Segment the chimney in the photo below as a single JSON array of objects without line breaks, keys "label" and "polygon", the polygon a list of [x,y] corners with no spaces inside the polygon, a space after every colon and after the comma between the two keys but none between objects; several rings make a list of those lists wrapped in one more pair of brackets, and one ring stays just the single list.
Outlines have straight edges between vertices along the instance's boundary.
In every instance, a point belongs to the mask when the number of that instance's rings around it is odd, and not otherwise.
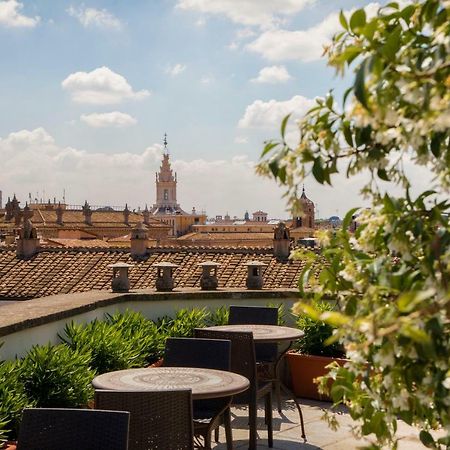
[{"label": "chimney", "polygon": [[29,206],[27,202],[23,210],[23,217],[24,223],[28,220],[32,218],[34,214],[34,212]]},{"label": "chimney", "polygon": [[150,213],[146,204],[145,209],[143,212],[143,223],[148,226],[150,221]]},{"label": "chimney", "polygon": [[173,291],[174,285],[173,270],[179,265],[168,262],[163,262],[152,265],[157,268],[157,276],[155,284],[157,291]]},{"label": "chimney", "polygon": [[122,262],[118,262],[114,264],[108,265],[108,267],[113,269],[112,290],[114,292],[129,292],[129,279],[128,272],[132,265]]},{"label": "chimney", "polygon": [[246,283],[247,289],[254,290],[258,290],[263,288],[263,283],[262,268],[267,265],[259,261],[250,261],[246,263],[248,273]]},{"label": "chimney", "polygon": [[37,231],[29,218],[28,220],[24,221],[24,225],[20,228],[19,233],[19,237],[17,241],[16,254],[19,258],[28,259],[32,257],[37,251],[39,247],[39,240],[37,236]]},{"label": "chimney", "polygon": [[129,225],[129,220],[130,212],[126,203],[125,208],[123,212],[124,216],[124,223],[127,225]]},{"label": "chimney", "polygon": [[276,258],[280,260],[288,260],[290,253],[290,231],[282,221],[275,227],[274,231],[273,248],[273,253]]},{"label": "chimney", "polygon": [[86,199],[84,206],[82,207],[84,218],[85,216],[85,220],[84,220],[87,225],[92,225],[92,211]]},{"label": "chimney", "polygon": [[6,221],[10,221],[13,217],[12,208],[12,204],[9,196],[8,199],[5,205],[5,219]]},{"label": "chimney", "polygon": [[146,256],[147,252],[148,234],[148,229],[144,223],[140,222],[133,229],[131,233],[130,246],[130,253],[133,258]]},{"label": "chimney", "polygon": [[202,290],[216,290],[218,286],[217,269],[220,265],[220,264],[213,261],[208,261],[198,264],[198,266],[202,267],[202,276],[200,281],[200,285]]},{"label": "chimney", "polygon": [[61,206],[60,202],[58,202],[58,205],[55,211],[56,211],[56,223],[59,225],[63,225],[63,211],[64,211],[62,207]]}]

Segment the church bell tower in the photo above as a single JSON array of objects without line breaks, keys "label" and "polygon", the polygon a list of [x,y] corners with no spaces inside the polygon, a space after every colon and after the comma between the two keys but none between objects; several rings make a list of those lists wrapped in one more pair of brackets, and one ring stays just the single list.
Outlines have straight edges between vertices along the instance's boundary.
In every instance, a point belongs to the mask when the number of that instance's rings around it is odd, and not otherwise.
[{"label": "church bell tower", "polygon": [[156,201],[154,208],[161,210],[167,210],[172,211],[179,207],[176,196],[177,178],[177,174],[172,171],[169,159],[169,153],[167,143],[167,136],[165,133],[164,138],[164,151],[163,158],[159,173],[156,173]]}]

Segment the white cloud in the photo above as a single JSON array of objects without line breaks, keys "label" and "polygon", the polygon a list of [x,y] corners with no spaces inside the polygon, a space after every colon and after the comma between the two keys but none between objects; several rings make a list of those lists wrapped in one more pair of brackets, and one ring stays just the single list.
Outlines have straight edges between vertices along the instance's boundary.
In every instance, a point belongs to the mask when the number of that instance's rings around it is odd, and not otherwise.
[{"label": "white cloud", "polygon": [[292,118],[291,122],[303,116],[314,104],[314,100],[298,95],[297,95],[288,100],[282,101],[270,100],[266,102],[262,100],[256,100],[246,108],[244,115],[240,120],[238,124],[238,128],[245,129],[249,128],[258,129],[267,129],[272,130],[280,127],[282,119],[288,114],[292,113]]},{"label": "white cloud", "polygon": [[167,72],[170,76],[175,77],[179,75],[185,71],[186,67],[187,66],[179,63],[178,63],[173,66],[169,66],[166,70],[166,74]]},{"label": "white cloud", "polygon": [[195,24],[197,27],[201,27],[205,26],[206,22],[204,18],[199,18],[195,23]]},{"label": "white cloud", "polygon": [[[298,60],[308,62],[320,59],[324,50],[324,46],[328,45],[331,41],[332,36],[342,28],[339,23],[338,12],[327,15],[319,24],[303,30],[290,31],[283,29],[270,29],[262,33],[258,38],[246,45],[246,49],[257,53],[269,61]],[[368,3],[364,8],[368,17],[373,17],[377,12],[380,6],[379,2]],[[354,10],[344,11],[349,16]],[[402,2],[403,5],[408,2]]]},{"label": "white cloud", "polygon": [[128,127],[136,124],[137,120],[133,117],[128,114],[117,111],[106,113],[100,113],[84,114],[80,116],[80,120],[85,123],[89,126],[95,128],[113,127],[120,128]]},{"label": "white cloud", "polygon": [[206,14],[215,14],[225,16],[234,22],[245,25],[268,27],[283,20],[287,16],[297,13],[309,5],[313,4],[315,0],[218,0],[178,0],[177,7],[184,10],[190,10]]},{"label": "white cloud", "polygon": [[258,83],[267,83],[272,84],[283,83],[293,78],[291,76],[288,72],[285,66],[268,66],[261,69],[257,77],[250,80],[251,82]]},{"label": "white cloud", "polygon": [[0,25],[12,28],[34,28],[40,21],[40,16],[31,17],[21,14],[21,10],[23,9],[23,4],[16,0],[0,0]]},{"label": "white cloud", "polygon": [[244,144],[248,143],[248,138],[243,136],[236,136],[234,140],[235,143],[240,144]]},{"label": "white cloud", "polygon": [[291,31],[280,29],[274,29],[266,31],[260,35],[257,39],[247,45],[245,49],[258,53],[266,59],[271,61],[294,60],[299,60],[307,62],[319,59],[323,53],[324,46],[329,42],[331,38],[339,29],[339,25],[338,14],[333,13],[328,16],[320,23],[306,30],[295,31]]},{"label": "white cloud", "polygon": [[62,83],[63,88],[71,93],[72,100],[77,103],[94,104],[101,105],[116,104],[129,99],[140,100],[149,96],[151,92],[144,90],[135,92],[129,84],[125,77],[113,71],[107,67],[101,67],[89,72],[78,72],[70,74]]},{"label": "white cloud", "polygon": [[[50,197],[60,197],[65,187],[67,200],[71,204],[82,204],[86,199],[92,204],[125,205],[126,201],[134,207],[154,204],[155,199],[154,172],[159,170],[163,148],[160,144],[153,144],[142,151],[134,153],[129,151],[114,153],[99,152],[93,153],[71,147],[60,146],[43,127],[32,130],[23,130],[10,134],[0,141],[0,154],[4,157],[2,187],[5,197],[16,191],[19,200],[25,201],[30,191],[35,197],[37,190],[41,192],[43,187]],[[232,215],[237,214],[243,216],[246,209],[261,208],[266,205],[271,213],[278,216],[283,212],[284,206],[281,199],[281,191],[269,180],[263,180],[254,173],[254,162],[244,155],[228,159],[212,160],[198,159],[190,161],[178,159],[176,150],[172,150],[171,157],[173,168],[178,174],[178,198],[181,205],[187,212],[195,205],[197,210],[206,209],[209,214],[213,215],[229,211]],[[264,198],[264,205],[260,203]]]},{"label": "white cloud", "polygon": [[85,28],[92,27],[97,27],[102,28],[119,30],[122,28],[122,24],[120,20],[111,13],[104,9],[98,10],[100,9],[91,8],[82,6],[78,8],[71,6],[67,9],[68,14],[73,17],[79,20],[79,21]]}]

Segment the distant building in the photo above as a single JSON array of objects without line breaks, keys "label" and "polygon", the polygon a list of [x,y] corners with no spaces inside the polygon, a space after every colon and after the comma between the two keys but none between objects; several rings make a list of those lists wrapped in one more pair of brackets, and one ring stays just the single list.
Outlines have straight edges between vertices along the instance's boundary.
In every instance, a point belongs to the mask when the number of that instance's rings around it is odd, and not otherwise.
[{"label": "distant building", "polygon": [[90,239],[107,239],[129,235],[133,227],[142,221],[147,225],[149,237],[158,241],[168,236],[170,230],[169,226],[142,213],[129,210],[127,205],[123,208],[99,207],[93,207],[86,202],[82,205],[68,205],[55,202],[26,204],[24,208],[20,208],[20,203],[14,194],[12,199],[8,198],[5,208],[0,215],[0,234],[7,236],[16,236],[20,228],[27,220],[31,219],[40,237],[46,239],[52,238],[77,240]]},{"label": "distant building", "polygon": [[252,214],[253,216],[253,221],[256,222],[267,222],[268,213],[267,215],[267,213],[260,210],[258,210]]},{"label": "distant building", "polygon": [[171,168],[166,136],[164,137],[164,151],[162,163],[159,171],[156,175],[156,200],[150,211],[152,217],[170,226],[171,228],[170,235],[175,237],[183,235],[191,231],[193,224],[201,224],[206,222],[206,215],[197,213],[193,207],[192,213],[188,213],[183,210],[177,202],[177,173],[174,174]]}]

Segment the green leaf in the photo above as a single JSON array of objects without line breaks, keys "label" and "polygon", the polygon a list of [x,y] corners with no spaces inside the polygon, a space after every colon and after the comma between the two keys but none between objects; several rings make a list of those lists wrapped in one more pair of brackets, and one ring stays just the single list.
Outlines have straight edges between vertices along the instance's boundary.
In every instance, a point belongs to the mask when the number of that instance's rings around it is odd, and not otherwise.
[{"label": "green leaf", "polygon": [[270,141],[264,146],[263,152],[262,150],[261,158],[263,157],[273,149],[277,147],[279,144],[278,142]]},{"label": "green leaf", "polygon": [[366,58],[361,64],[357,72],[355,79],[354,85],[353,87],[354,93],[358,101],[369,111],[369,108],[367,102],[367,98],[365,84],[366,69],[369,60]]},{"label": "green leaf", "polygon": [[314,160],[312,171],[314,177],[320,184],[324,184],[325,179],[325,175],[324,170],[322,166],[322,161],[321,157],[319,157]]},{"label": "green leaf", "polygon": [[350,19],[350,26],[351,30],[357,34],[359,30],[359,28],[363,27],[366,23],[366,14],[364,9],[357,9],[352,15]]},{"label": "green leaf", "polygon": [[291,115],[292,114],[289,114],[283,118],[281,126],[281,133],[283,140],[285,135],[285,130],[289,119]]},{"label": "green leaf", "polygon": [[343,10],[341,10],[339,15],[339,19],[340,23],[345,30],[348,30],[348,23],[344,13]]},{"label": "green leaf", "polygon": [[430,448],[435,448],[435,442],[433,438],[430,433],[424,430],[421,430],[419,436],[420,440],[425,447]]},{"label": "green leaf", "polygon": [[386,171],[385,169],[378,169],[377,172],[378,177],[382,180],[386,181],[390,181]]},{"label": "green leaf", "polygon": [[401,45],[401,41],[400,36],[402,31],[400,26],[398,26],[389,34],[385,44],[381,49],[381,52],[388,60],[393,61],[395,60],[395,57]]},{"label": "green leaf", "polygon": [[353,208],[347,212],[345,216],[342,224],[342,228],[343,230],[347,230],[349,227],[354,215],[360,208]]}]

